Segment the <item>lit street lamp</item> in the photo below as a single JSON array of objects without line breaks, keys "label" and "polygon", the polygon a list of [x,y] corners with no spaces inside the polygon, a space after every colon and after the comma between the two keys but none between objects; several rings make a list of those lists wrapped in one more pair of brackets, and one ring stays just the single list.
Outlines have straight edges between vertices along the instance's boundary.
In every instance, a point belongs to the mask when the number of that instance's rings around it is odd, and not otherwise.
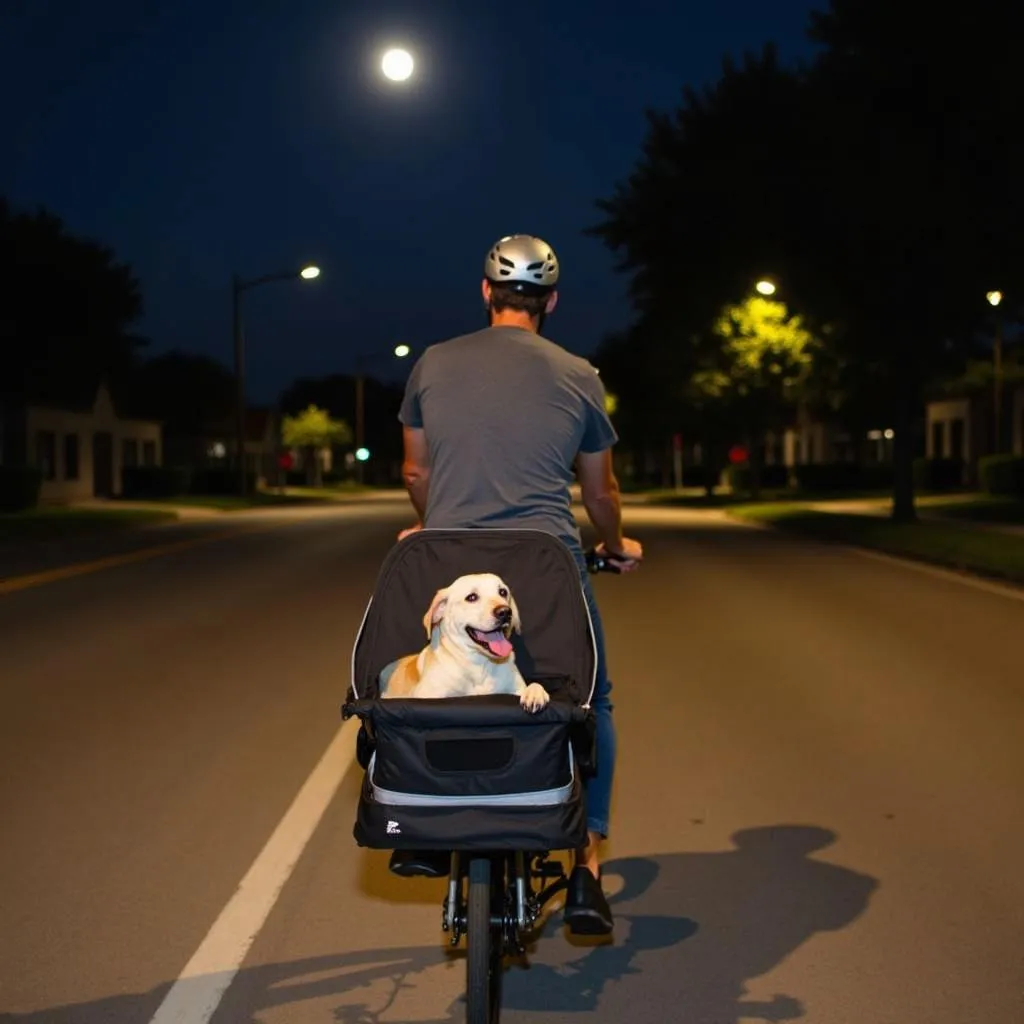
[{"label": "lit street lamp", "polygon": [[[357,450],[356,455],[358,462],[358,477],[360,484],[363,479],[363,465],[369,457],[369,452],[364,446],[365,436],[365,364],[392,357],[400,359],[408,357],[411,353],[411,347],[405,344],[398,344],[391,354],[375,352],[357,354],[355,359],[356,377],[356,422],[355,439]],[[361,459],[359,452],[366,453]]]},{"label": "lit street lamp", "polygon": [[776,285],[771,281],[766,279],[762,279],[755,285],[757,292],[764,296],[769,296],[774,294],[776,290]]},{"label": "lit street lamp", "polygon": [[301,279],[312,280],[321,275],[318,267],[310,265],[298,271],[290,271],[264,275],[250,280],[242,280],[235,274],[232,279],[234,356],[237,393],[236,453],[239,491],[240,496],[245,496],[247,489],[246,462],[245,456],[246,416],[245,383],[245,352],[242,316],[242,295],[246,291],[259,286],[278,281]]},{"label": "lit street lamp", "polygon": [[1001,449],[1002,389],[1002,318],[998,310],[1003,298],[1003,294],[997,290],[987,292],[986,297],[991,306],[997,310],[995,316],[995,330],[993,354],[993,397],[994,401],[993,412],[993,454],[999,454]]}]

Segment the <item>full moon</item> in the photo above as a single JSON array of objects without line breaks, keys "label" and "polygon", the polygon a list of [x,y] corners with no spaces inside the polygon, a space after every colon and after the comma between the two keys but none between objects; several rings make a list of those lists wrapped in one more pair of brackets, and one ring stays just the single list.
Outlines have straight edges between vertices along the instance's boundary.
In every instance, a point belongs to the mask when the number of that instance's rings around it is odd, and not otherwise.
[{"label": "full moon", "polygon": [[414,66],[413,58],[408,51],[401,49],[390,49],[383,55],[381,66],[383,73],[387,78],[393,81],[405,81],[411,76]]}]

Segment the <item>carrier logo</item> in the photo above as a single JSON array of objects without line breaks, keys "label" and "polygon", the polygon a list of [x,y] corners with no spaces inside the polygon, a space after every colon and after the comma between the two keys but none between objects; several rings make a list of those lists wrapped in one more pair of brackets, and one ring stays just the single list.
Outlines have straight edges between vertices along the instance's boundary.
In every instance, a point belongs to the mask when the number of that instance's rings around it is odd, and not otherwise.
[{"label": "carrier logo", "polygon": [[386,826],[386,833],[389,835],[397,835],[401,834],[399,823],[396,821],[388,820]]}]

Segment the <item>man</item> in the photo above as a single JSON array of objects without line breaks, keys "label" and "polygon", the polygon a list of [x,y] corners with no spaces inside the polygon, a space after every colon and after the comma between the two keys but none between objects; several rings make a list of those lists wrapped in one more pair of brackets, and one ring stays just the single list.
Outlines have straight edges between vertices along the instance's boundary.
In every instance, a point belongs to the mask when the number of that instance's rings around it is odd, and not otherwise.
[{"label": "man", "polygon": [[545,317],[556,308],[559,265],[552,248],[536,236],[518,235],[502,238],[487,252],[482,290],[490,327],[428,348],[412,371],[399,417],[404,429],[404,479],[420,523],[399,535],[400,539],[421,528],[535,528],[559,537],[576,557],[593,623],[598,655],[597,681],[593,703],[597,722],[598,774],[587,784],[588,846],[577,852],[566,901],[565,919],[572,932],[607,935],[613,928],[612,914],[600,884],[599,844],[607,836],[615,752],[615,736],[601,622],[591,588],[569,491],[575,468],[586,510],[600,540],[600,550],[631,571],[644,556],[639,542],[623,537],[618,485],[612,466],[611,449],[618,437],[605,411],[605,390],[593,365],[540,336]]}]

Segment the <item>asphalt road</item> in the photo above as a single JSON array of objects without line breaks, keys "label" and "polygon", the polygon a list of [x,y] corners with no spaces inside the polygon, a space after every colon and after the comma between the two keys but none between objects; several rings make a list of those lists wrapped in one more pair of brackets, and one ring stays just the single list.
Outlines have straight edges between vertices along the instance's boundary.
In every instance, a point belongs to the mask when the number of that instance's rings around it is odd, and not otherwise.
[{"label": "asphalt road", "polygon": [[[632,577],[596,579],[609,641],[621,749],[607,869],[618,925],[613,945],[571,945],[554,918],[531,954],[531,969],[509,969],[504,1021],[715,1024],[794,1020],[823,1024],[961,1024],[1024,1021],[1024,600],[939,575],[686,512],[629,509],[632,530],[646,543],[650,563]],[[179,1024],[195,1024],[213,970],[225,971],[213,1024],[438,1024],[462,1019],[463,961],[447,953],[440,930],[440,883],[392,879],[383,854],[360,851],[350,837],[359,768],[344,772],[350,750],[338,717],[351,645],[377,569],[406,513],[393,505],[262,517],[263,528],[0,596],[0,821],[0,1020],[33,1024],[149,1024],[197,949],[192,981],[174,988]]]}]

